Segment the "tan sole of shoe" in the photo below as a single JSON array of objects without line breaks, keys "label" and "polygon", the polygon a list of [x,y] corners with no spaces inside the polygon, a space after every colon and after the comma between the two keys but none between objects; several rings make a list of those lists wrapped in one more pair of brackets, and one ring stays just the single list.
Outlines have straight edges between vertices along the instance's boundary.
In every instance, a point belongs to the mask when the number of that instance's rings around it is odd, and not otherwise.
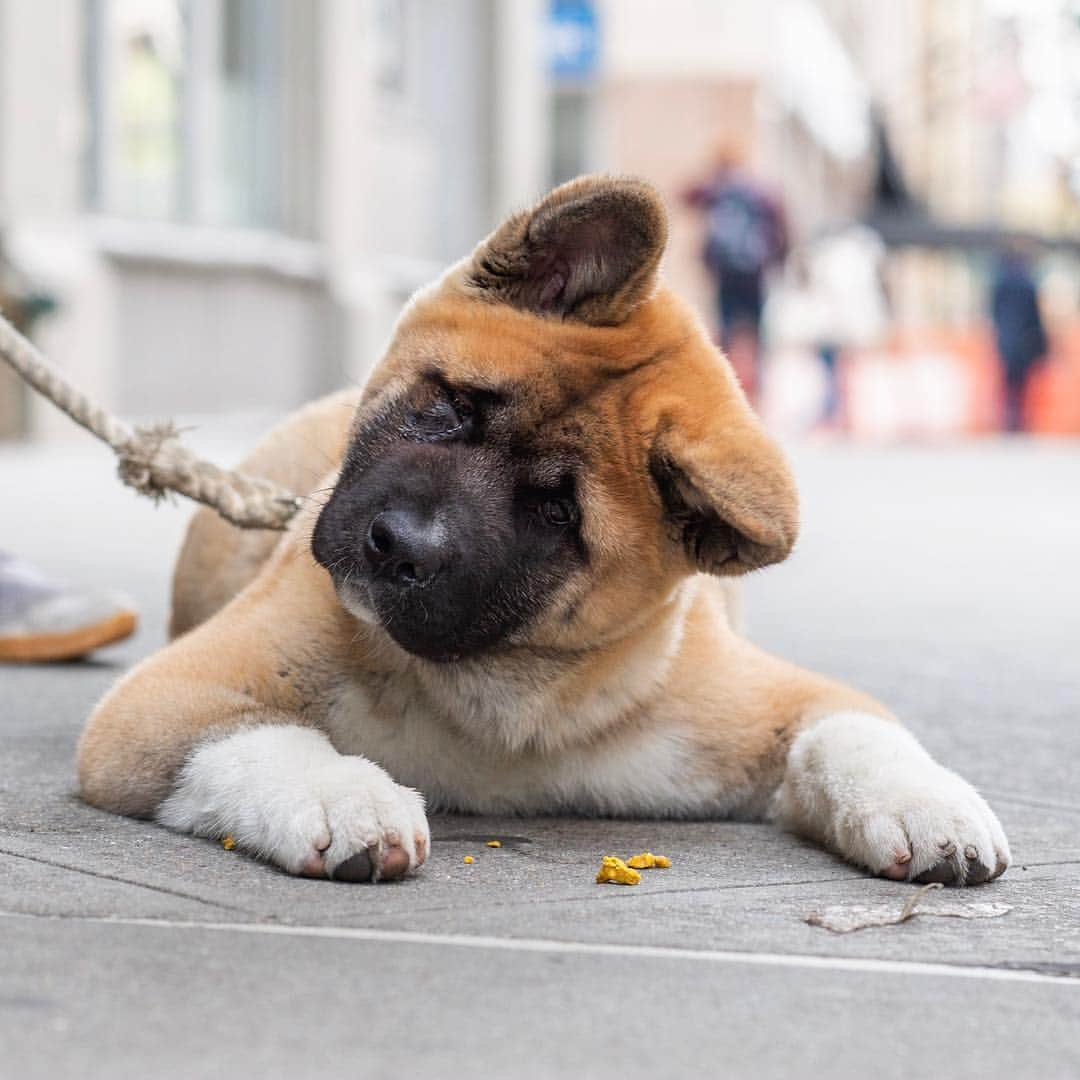
[{"label": "tan sole of shoe", "polygon": [[134,612],[121,611],[97,623],[65,633],[0,637],[0,661],[35,662],[61,661],[81,657],[96,649],[129,637],[137,627],[137,617]]}]

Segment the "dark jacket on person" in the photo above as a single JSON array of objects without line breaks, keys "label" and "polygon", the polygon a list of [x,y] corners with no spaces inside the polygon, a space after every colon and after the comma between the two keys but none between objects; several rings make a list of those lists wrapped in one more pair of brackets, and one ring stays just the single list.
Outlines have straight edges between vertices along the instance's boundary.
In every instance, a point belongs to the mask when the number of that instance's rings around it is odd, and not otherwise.
[{"label": "dark jacket on person", "polygon": [[992,290],[991,311],[997,347],[1008,379],[1023,379],[1030,367],[1046,353],[1048,343],[1039,308],[1037,287],[1027,263],[1019,257],[1007,256],[1000,260],[995,271]]}]

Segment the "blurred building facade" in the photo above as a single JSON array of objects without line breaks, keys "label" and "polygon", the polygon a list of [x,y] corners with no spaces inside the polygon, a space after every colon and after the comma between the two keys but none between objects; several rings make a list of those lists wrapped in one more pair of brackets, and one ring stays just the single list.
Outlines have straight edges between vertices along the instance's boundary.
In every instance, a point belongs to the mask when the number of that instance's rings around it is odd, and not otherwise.
[{"label": "blurred building facade", "polygon": [[[374,360],[405,297],[472,246],[506,212],[579,171],[606,169],[644,174],[660,186],[674,212],[667,275],[709,318],[713,299],[700,264],[701,219],[680,205],[679,192],[709,168],[719,139],[741,141],[755,170],[780,192],[798,241],[865,215],[877,177],[874,112],[882,119],[902,175],[927,214],[956,223],[992,222],[1054,235],[1080,231],[1080,13],[1071,0],[458,0],[8,0],[0,5],[0,217],[5,249],[27,280],[57,297],[58,311],[40,325],[39,342],[80,383],[125,415],[168,415],[244,409],[278,411],[363,374]],[[984,351],[985,257],[960,249],[893,250],[884,264],[892,319],[882,357]],[[1076,333],[1076,259],[1051,257],[1045,292],[1057,341]],[[36,403],[30,419],[40,433],[61,432],[66,422]],[[12,428],[11,385],[0,383],[0,423]]]},{"label": "blurred building facade", "polygon": [[[473,246],[503,211],[546,184],[547,158],[543,47],[546,7],[538,1],[459,0],[11,0],[0,5],[0,217],[10,256],[24,275],[56,296],[60,306],[36,334],[41,346],[91,392],[126,415],[183,414],[242,409],[279,411],[364,374],[407,295]],[[66,422],[41,403],[31,403],[29,425],[42,434],[61,432]]]},{"label": "blurred building facade", "polygon": [[[1042,429],[1080,432],[1080,69],[1080,6],[1070,0],[772,0],[705,4],[687,0],[607,0],[603,5],[604,62],[593,86],[597,160],[608,167],[642,173],[659,182],[674,210],[668,275],[708,313],[711,288],[701,268],[701,220],[679,206],[679,189],[708,170],[718,138],[742,140],[753,169],[780,192],[798,243],[869,216],[880,177],[879,131],[886,132],[893,165],[925,222],[989,235],[1023,230],[1061,245],[1041,252],[1040,267],[1053,351],[1035,382]],[[900,434],[984,429],[995,425],[996,372],[985,311],[992,249],[958,242],[891,247],[881,266],[889,312],[887,330],[848,367],[855,429]]]}]

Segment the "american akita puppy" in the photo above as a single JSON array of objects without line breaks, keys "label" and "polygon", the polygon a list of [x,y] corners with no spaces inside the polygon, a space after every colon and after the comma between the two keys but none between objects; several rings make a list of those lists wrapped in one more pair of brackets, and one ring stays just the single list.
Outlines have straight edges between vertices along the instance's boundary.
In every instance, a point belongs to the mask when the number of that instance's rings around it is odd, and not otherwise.
[{"label": "american akita puppy", "polygon": [[425,807],[493,813],[772,818],[876,874],[917,882],[981,883],[1002,874],[1011,856],[995,814],[969,784],[934,761],[880,704],[853,690],[765,654],[737,635],[724,579],[782,560],[796,540],[798,506],[791,476],[695,315],[656,280],[667,223],[657,192],[641,181],[589,176],[566,185],[507,223],[406,307],[385,356],[362,391],[311,405],[274,433],[246,465],[285,484],[323,490],[284,536],[241,533],[205,512],[195,518],[176,572],[172,643],[124,677],[92,714],[78,751],[82,797],[97,806],[209,838],[231,835],[242,849],[293,872],[348,880],[395,879],[421,866],[430,851]]}]

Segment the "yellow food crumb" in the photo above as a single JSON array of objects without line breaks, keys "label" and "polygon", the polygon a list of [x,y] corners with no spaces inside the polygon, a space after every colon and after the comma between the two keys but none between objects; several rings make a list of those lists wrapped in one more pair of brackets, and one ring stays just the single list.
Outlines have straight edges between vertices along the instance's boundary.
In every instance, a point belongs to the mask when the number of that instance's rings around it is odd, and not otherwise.
[{"label": "yellow food crumb", "polygon": [[465,855],[462,861],[466,864],[473,864],[474,860],[473,856],[469,855]]},{"label": "yellow food crumb", "polygon": [[602,860],[602,864],[596,878],[596,883],[614,883],[626,885],[635,885],[640,883],[641,878],[639,873],[618,858],[605,855]]},{"label": "yellow food crumb", "polygon": [[627,865],[632,868],[638,869],[667,868],[671,867],[671,860],[665,856],[659,855],[655,855],[650,852],[645,852],[634,856],[627,860]]},{"label": "yellow food crumb", "polygon": [[486,842],[486,846],[490,848],[501,848],[501,841],[494,839]]},{"label": "yellow food crumb", "polygon": [[231,850],[235,848],[236,844],[235,840],[232,835],[227,835],[221,840],[222,847],[226,850]]}]

